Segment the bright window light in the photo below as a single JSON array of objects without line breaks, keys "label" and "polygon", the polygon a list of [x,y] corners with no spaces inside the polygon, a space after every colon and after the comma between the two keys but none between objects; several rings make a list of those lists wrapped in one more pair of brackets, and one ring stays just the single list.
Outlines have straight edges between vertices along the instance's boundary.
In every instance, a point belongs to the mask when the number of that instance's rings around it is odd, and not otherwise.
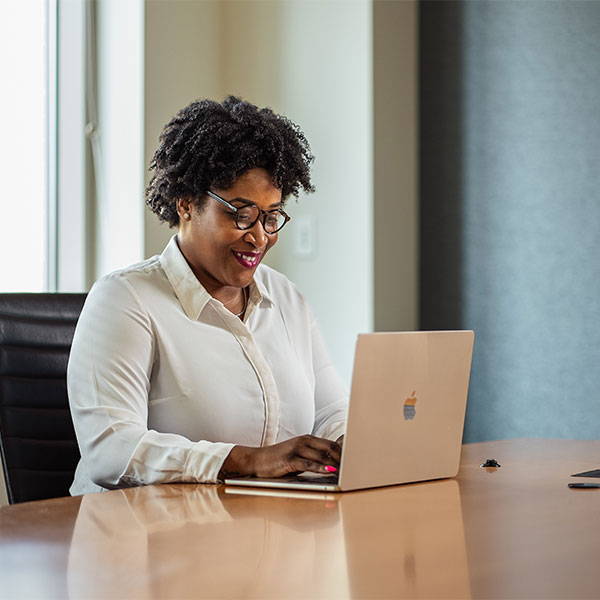
[{"label": "bright window light", "polygon": [[47,121],[46,58],[46,0],[1,0],[0,5],[0,69],[3,91],[0,95],[0,129],[2,136],[0,147],[0,175],[1,179],[0,214],[0,292],[39,292],[45,290],[46,216],[46,165],[47,161],[46,142]]}]

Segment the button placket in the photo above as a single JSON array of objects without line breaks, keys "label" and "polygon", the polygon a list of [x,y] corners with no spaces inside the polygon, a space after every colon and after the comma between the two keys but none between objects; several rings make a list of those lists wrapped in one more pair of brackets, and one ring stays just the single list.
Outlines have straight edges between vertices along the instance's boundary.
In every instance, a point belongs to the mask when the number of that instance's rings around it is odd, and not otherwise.
[{"label": "button placket", "polygon": [[277,442],[280,419],[280,407],[278,391],[272,372],[247,325],[221,305],[216,305],[215,307],[232,333],[236,338],[256,374],[263,396],[265,415],[263,431],[261,438],[261,446],[271,445]]}]

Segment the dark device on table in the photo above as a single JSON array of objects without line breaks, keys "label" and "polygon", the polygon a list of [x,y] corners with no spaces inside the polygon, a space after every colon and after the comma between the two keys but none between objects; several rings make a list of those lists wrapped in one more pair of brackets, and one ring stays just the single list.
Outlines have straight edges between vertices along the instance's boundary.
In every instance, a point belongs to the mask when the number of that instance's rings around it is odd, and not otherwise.
[{"label": "dark device on table", "polygon": [[600,483],[596,482],[579,482],[577,483],[569,483],[568,486],[570,488],[600,488]]},{"label": "dark device on table", "polygon": [[591,477],[600,478],[600,469],[597,469],[593,470],[574,474],[573,473],[572,477]]}]

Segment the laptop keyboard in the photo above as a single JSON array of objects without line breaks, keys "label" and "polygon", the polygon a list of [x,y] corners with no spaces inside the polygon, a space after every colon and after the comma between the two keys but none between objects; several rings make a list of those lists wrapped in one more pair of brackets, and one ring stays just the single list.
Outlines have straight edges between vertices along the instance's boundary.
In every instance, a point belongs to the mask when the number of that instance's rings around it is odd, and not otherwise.
[{"label": "laptop keyboard", "polygon": [[283,480],[293,482],[309,483],[318,484],[325,484],[338,485],[338,475],[300,474],[297,475],[289,475],[282,478]]},{"label": "laptop keyboard", "polygon": [[288,483],[298,483],[320,485],[337,485],[339,480],[338,475],[329,474],[327,475],[323,475],[307,472],[299,474],[289,474],[276,479],[272,478],[264,478],[252,476],[239,477],[235,479],[255,480],[259,480],[279,481]]}]

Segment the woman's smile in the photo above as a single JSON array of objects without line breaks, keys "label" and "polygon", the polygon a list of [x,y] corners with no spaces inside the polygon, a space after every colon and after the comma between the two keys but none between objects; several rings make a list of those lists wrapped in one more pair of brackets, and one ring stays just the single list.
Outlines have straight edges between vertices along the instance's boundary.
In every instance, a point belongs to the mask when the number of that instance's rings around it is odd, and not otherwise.
[{"label": "woman's smile", "polygon": [[246,268],[253,268],[257,267],[264,253],[262,252],[243,251],[239,251],[233,250],[232,252],[234,256],[240,264]]}]

